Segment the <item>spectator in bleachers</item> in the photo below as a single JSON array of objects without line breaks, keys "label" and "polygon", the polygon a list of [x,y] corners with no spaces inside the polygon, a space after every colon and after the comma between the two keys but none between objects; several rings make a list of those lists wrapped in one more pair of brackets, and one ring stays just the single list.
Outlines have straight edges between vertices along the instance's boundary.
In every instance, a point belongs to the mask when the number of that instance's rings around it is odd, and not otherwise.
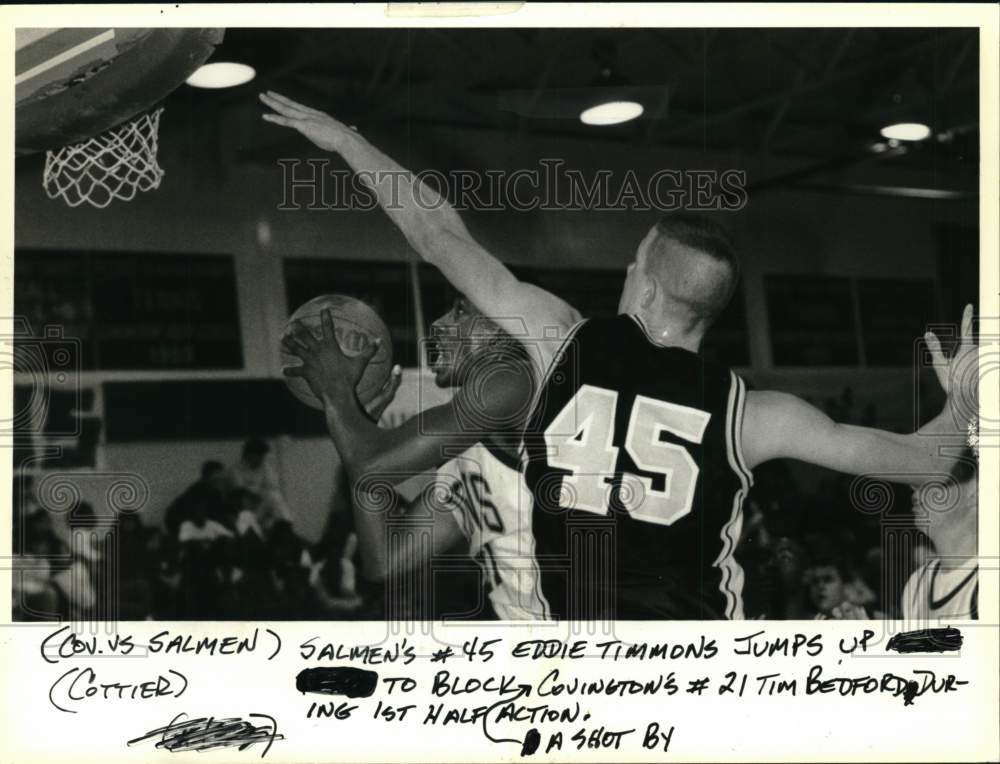
[{"label": "spectator in bleachers", "polygon": [[875,610],[884,611],[884,605],[882,601],[881,584],[883,577],[884,555],[881,545],[872,545],[866,550],[860,575],[874,595],[872,606]]},{"label": "spectator in bleachers", "polygon": [[180,591],[189,618],[207,619],[220,618],[225,587],[228,582],[226,564],[229,559],[226,542],[234,538],[234,534],[219,522],[208,518],[208,498],[202,495],[196,495],[191,505],[192,516],[181,523],[178,535],[180,546],[181,580]]},{"label": "spectator in bleachers", "polygon": [[12,485],[12,527],[14,543],[14,552],[18,551],[20,544],[23,540],[24,525],[27,518],[37,507],[34,497],[34,478],[30,475],[15,475]]},{"label": "spectator in bleachers", "polygon": [[306,543],[296,535],[290,522],[277,520],[272,527],[268,539],[269,560],[273,583],[286,612],[296,614],[308,612],[313,601],[313,594],[310,582],[313,565],[313,561]]},{"label": "spectator in bleachers", "polygon": [[771,566],[774,574],[776,589],[771,613],[766,617],[780,619],[803,619],[811,616],[808,600],[808,594],[804,579],[807,562],[807,553],[800,543],[791,538],[783,537],[778,539],[773,543]]},{"label": "spectator in bleachers", "polygon": [[[98,525],[97,513],[88,501],[82,501],[71,511],[69,520],[70,534],[68,549],[70,560],[68,566],[61,566],[54,574],[54,579],[69,607],[69,617],[90,617],[97,600],[97,596],[94,584],[104,567],[106,540],[101,532],[92,532]],[[104,617],[104,613],[97,613],[95,617]]]},{"label": "spectator in bleachers", "polygon": [[238,488],[230,493],[230,512],[234,519],[235,540],[234,545],[234,564],[238,571],[234,584],[237,590],[236,601],[244,619],[257,618],[263,609],[272,607],[264,601],[265,595],[272,590],[269,574],[269,554],[267,546],[267,535],[259,523],[257,516],[260,498],[252,492]]},{"label": "spectator in bleachers", "polygon": [[200,477],[172,502],[165,512],[164,522],[168,531],[175,539],[183,522],[191,517],[193,504],[197,501],[205,505],[208,518],[220,522],[224,516],[224,503],[228,487],[225,467],[221,462],[210,460],[202,464]]},{"label": "spectator in bleachers", "polygon": [[850,600],[847,588],[851,577],[844,562],[839,558],[831,556],[818,557],[805,573],[808,584],[809,603],[819,618],[855,619],[863,619],[869,616],[864,607]]},{"label": "spectator in bleachers", "polygon": [[230,467],[227,474],[228,482],[232,489],[241,489],[251,492],[260,498],[260,504],[257,512],[259,525],[267,532],[276,521],[292,521],[291,513],[281,490],[277,475],[267,459],[271,448],[263,439],[251,438],[244,444],[240,461]]},{"label": "spectator in bleachers", "polygon": [[231,493],[228,501],[230,514],[237,537],[242,538],[252,534],[251,540],[255,543],[263,544],[266,535],[259,519],[259,511],[261,500],[257,494],[242,488],[236,488]]},{"label": "spectator in bleachers", "polygon": [[144,538],[144,552],[151,570],[152,598],[152,617],[157,620],[176,620],[182,617],[182,610],[180,606],[180,590],[181,576],[178,557],[178,544],[175,538],[154,527],[145,529]]},{"label": "spectator in bleachers", "polygon": [[156,570],[151,564],[153,560],[147,555],[145,547],[145,529],[137,513],[125,513],[119,518],[117,530],[119,578],[119,592],[118,615],[124,620],[143,620],[153,611],[153,593]]},{"label": "spectator in bleachers", "polygon": [[53,557],[62,553],[62,544],[54,534],[49,514],[40,509],[27,514],[23,522],[24,544],[21,555],[15,557],[13,567],[13,607],[15,620],[45,620],[55,617],[62,612],[60,592],[53,580]]},{"label": "spectator in bleachers", "polygon": [[208,497],[199,495],[194,497],[190,505],[191,515],[182,522],[178,530],[178,541],[183,545],[199,543],[208,549],[215,541],[228,538],[233,538],[234,534],[222,523],[209,517],[211,501]]}]

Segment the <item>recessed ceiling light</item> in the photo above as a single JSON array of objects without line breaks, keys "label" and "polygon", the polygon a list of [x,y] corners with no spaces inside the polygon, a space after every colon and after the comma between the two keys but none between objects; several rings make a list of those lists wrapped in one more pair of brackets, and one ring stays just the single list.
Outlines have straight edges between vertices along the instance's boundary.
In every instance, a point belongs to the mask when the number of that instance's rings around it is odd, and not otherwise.
[{"label": "recessed ceiling light", "polygon": [[216,62],[201,66],[186,80],[187,84],[195,87],[209,89],[218,89],[239,86],[252,80],[256,73],[254,68],[245,64],[230,62]]},{"label": "recessed ceiling light", "polygon": [[584,124],[593,125],[611,125],[623,123],[637,118],[642,115],[644,108],[640,103],[632,101],[614,101],[601,104],[587,109],[581,113],[580,118]]},{"label": "recessed ceiling light", "polygon": [[930,129],[927,125],[920,123],[900,123],[891,125],[882,128],[880,132],[883,138],[905,141],[919,141],[924,140],[929,137],[931,133]]}]

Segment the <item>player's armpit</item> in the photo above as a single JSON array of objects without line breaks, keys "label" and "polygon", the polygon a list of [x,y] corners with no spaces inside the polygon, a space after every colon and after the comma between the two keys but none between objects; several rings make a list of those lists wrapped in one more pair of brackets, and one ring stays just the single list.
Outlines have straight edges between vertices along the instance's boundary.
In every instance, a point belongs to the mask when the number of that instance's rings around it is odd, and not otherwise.
[{"label": "player's armpit", "polygon": [[750,468],[776,458],[791,458],[850,474],[897,475],[900,482],[919,484],[947,469],[948,459],[934,455],[919,438],[911,438],[870,428],[836,423],[820,410],[794,395],[776,392],[754,391],[748,393],[741,441],[745,458]]}]

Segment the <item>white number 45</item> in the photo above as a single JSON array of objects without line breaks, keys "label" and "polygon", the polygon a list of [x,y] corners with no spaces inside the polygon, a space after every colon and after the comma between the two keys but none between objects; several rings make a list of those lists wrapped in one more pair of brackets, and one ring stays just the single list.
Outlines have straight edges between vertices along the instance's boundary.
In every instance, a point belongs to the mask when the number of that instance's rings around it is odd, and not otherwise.
[{"label": "white number 45", "polygon": [[[667,432],[693,443],[701,443],[711,415],[704,411],[643,396],[636,396],[630,415],[624,445],[627,452],[640,470],[664,475],[664,490],[653,490],[652,479],[623,471],[620,499],[633,518],[656,524],[670,525],[691,512],[699,469],[687,449],[680,445],[660,441],[661,432]],[[607,515],[610,487],[608,480],[614,475],[619,449],[613,443],[618,395],[616,391],[584,384],[547,427],[545,435],[549,465],[571,472],[564,476],[560,496],[560,506]]]}]

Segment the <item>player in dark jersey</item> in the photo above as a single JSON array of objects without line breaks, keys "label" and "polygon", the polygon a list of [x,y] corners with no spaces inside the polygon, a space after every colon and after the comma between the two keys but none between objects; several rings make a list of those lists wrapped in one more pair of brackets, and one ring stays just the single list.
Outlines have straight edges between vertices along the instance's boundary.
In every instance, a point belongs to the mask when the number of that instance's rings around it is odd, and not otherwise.
[{"label": "player in dark jersey", "polygon": [[625,314],[614,319],[582,322],[551,369],[541,401],[532,414],[525,439],[528,485],[534,496],[533,529],[542,577],[542,595],[553,613],[585,618],[689,618],[742,617],[742,573],[733,556],[741,525],[741,506],[752,479],[738,445],[746,397],[745,383],[726,367],[712,365],[686,349],[655,345],[637,318]]},{"label": "player in dark jersey", "polygon": [[952,385],[947,404],[930,428],[906,435],[837,423],[797,396],[778,392],[750,392],[731,370],[711,366],[697,355],[706,332],[734,294],[739,268],[726,234],[702,217],[673,216],[654,226],[640,244],[628,270],[617,319],[581,321],[575,310],[537,287],[521,281],[471,237],[454,208],[351,129],[329,116],[272,93],[261,97],[276,113],[264,118],[298,130],[320,147],[340,154],[370,188],[412,246],[485,314],[522,342],[534,361],[528,372],[502,365],[473,389],[464,387],[450,404],[432,409],[391,431],[377,431],[360,411],[352,393],[366,360],[343,356],[330,330],[318,340],[301,327],[293,327],[303,365],[292,372],[306,377],[325,402],[332,435],[353,474],[435,468],[450,440],[457,437],[522,434],[506,446],[525,449],[528,482],[536,500],[532,516],[547,616],[567,618],[739,618],[741,572],[732,559],[753,467],[772,459],[791,458],[852,474],[879,474],[917,485],[950,469],[955,457],[941,455],[938,419],[951,419],[978,376],[957,373],[970,354],[955,354],[950,372],[967,386]]}]

